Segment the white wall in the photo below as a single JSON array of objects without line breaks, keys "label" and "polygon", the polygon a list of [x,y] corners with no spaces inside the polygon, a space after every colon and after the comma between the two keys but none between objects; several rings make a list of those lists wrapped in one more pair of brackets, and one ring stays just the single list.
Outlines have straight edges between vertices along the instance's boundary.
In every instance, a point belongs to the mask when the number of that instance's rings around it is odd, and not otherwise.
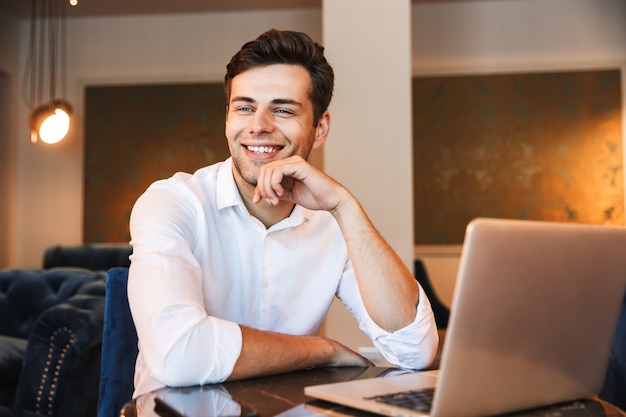
[{"label": "white wall", "polygon": [[626,57],[626,3],[622,0],[486,0],[471,2],[426,3],[412,8],[412,43],[413,69],[415,74],[465,73],[554,69],[588,67],[620,66]]},{"label": "white wall", "polygon": [[398,0],[383,2],[376,0],[327,0],[324,4],[324,36],[329,61],[335,66],[336,83],[335,96],[331,104],[332,126],[324,157],[325,166],[329,174],[347,186],[362,204],[370,218],[407,266],[411,266],[413,257],[412,143],[410,15],[410,0]]},{"label": "white wall", "polygon": [[13,221],[15,211],[18,207],[14,204],[16,187],[15,178],[17,178],[16,165],[16,152],[17,142],[15,136],[18,124],[17,109],[16,103],[20,101],[19,88],[19,75],[18,66],[19,24],[18,20],[0,11],[0,268],[9,266],[15,253],[14,246],[15,229]]}]

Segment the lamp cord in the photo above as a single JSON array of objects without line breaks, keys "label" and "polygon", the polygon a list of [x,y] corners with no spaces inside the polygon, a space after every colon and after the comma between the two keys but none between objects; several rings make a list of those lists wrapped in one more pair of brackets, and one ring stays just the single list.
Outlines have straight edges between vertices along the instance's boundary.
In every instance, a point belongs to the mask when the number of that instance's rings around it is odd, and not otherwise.
[{"label": "lamp cord", "polygon": [[49,85],[50,91],[50,98],[54,100],[56,92],[56,69],[57,47],[57,41],[58,19],[55,18],[57,13],[55,0],[44,0],[47,5],[47,17],[49,48],[49,59],[50,81]]},{"label": "lamp cord", "polygon": [[61,52],[61,97],[67,97],[67,20],[66,22],[67,12],[66,5],[64,4],[64,0],[58,0],[58,4],[60,9],[59,13],[61,26]]},{"label": "lamp cord", "polygon": [[36,44],[36,0],[31,0],[31,21],[29,39],[29,47],[26,59],[22,80],[22,98],[27,107],[32,108],[34,100],[33,93],[35,90],[35,79],[34,72],[32,68],[34,64],[36,52],[35,50]]},{"label": "lamp cord", "polygon": [[[47,58],[49,73],[48,85],[50,94],[50,100],[54,100],[56,96],[57,80],[59,76],[57,72],[57,64],[60,58],[60,86],[62,96],[66,96],[67,82],[67,50],[66,41],[67,37],[66,18],[66,12],[64,0],[31,0],[31,20],[29,48],[26,59],[22,81],[22,94],[25,104],[30,108],[40,105],[43,101],[45,83],[46,63]],[[46,40],[49,44],[46,52]]]}]

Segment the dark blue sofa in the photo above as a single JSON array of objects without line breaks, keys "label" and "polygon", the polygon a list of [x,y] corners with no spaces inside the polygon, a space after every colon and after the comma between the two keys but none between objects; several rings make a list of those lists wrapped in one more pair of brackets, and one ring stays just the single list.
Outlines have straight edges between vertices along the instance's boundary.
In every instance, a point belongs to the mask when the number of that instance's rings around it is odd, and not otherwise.
[{"label": "dark blue sofa", "polygon": [[77,245],[57,245],[49,247],[44,253],[43,264],[43,268],[46,269],[57,267],[79,267],[92,270],[98,270],[105,271],[113,267],[130,267],[130,261],[129,257],[132,252],[132,246],[124,243],[86,243]]},{"label": "dark blue sofa", "polygon": [[102,332],[105,298],[105,272],[76,268],[55,268],[50,270],[36,269],[10,269],[0,271],[0,366],[0,416],[25,416],[32,413],[56,416],[78,415],[83,416],[94,415],[97,404]]}]

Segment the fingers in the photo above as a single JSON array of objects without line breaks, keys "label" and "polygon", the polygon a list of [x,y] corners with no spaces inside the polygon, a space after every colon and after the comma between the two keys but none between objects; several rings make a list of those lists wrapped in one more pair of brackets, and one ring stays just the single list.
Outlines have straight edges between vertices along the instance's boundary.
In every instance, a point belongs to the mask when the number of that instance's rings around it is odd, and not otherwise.
[{"label": "fingers", "polygon": [[284,194],[284,189],[282,185],[284,174],[281,170],[277,169],[262,167],[260,171],[252,202],[257,203],[262,200],[271,205],[277,205]]},{"label": "fingers", "polygon": [[296,169],[292,164],[298,163],[302,160],[295,160],[289,159],[266,165],[260,168],[256,186],[253,197],[253,203],[258,203],[264,201],[271,205],[277,205],[282,198],[286,196],[286,191],[291,189],[295,180],[292,176],[296,174]]},{"label": "fingers", "polygon": [[349,366],[370,367],[375,366],[370,360],[361,355],[357,353],[345,346],[335,341],[331,341],[335,347],[335,356],[330,366]]},{"label": "fingers", "polygon": [[347,190],[331,178],[305,161],[302,157],[296,155],[282,160],[269,163],[259,168],[257,183],[253,196],[253,203],[257,204],[263,201],[273,206],[278,205],[281,200],[291,202],[312,210],[322,210],[331,211],[338,207],[342,200],[350,196]]},{"label": "fingers", "polygon": [[370,367],[372,367],[376,366],[375,364],[368,359],[360,355],[356,354],[357,356],[355,364],[350,366]]}]

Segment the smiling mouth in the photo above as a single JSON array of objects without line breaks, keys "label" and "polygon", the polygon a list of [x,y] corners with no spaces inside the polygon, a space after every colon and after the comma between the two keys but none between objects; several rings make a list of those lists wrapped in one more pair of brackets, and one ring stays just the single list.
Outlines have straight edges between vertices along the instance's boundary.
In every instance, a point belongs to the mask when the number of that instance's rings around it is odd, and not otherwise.
[{"label": "smiling mouth", "polygon": [[246,148],[250,151],[260,155],[261,154],[267,154],[274,153],[279,151],[283,148],[282,147],[274,146],[246,146]]}]

